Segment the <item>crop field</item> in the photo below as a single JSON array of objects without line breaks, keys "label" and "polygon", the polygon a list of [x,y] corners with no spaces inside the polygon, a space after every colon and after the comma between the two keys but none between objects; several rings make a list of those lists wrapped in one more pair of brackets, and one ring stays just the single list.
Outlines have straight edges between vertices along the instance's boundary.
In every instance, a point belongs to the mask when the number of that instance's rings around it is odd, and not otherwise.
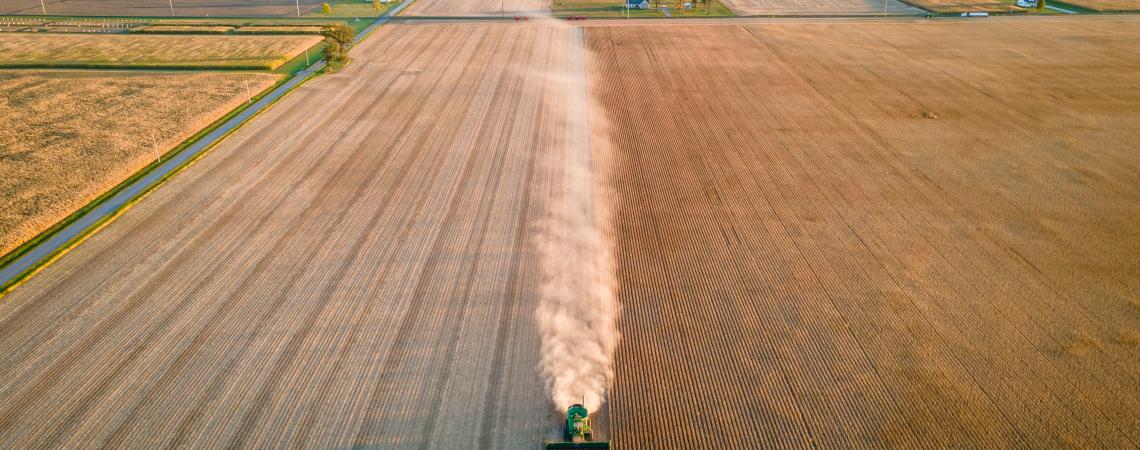
[{"label": "crop field", "polygon": [[89,72],[85,71],[0,71],[0,132],[0,239],[0,256],[59,221],[154,160],[156,145],[163,153],[245,101],[247,87],[254,95],[275,82],[278,77],[266,74]]},{"label": "crop field", "polygon": [[485,16],[541,14],[550,12],[550,0],[545,0],[417,0],[399,14],[403,16]]},{"label": "crop field", "polygon": [[[569,143],[587,138],[584,115],[569,115],[570,104],[585,104],[585,59],[579,30],[508,24],[386,25],[354,51],[355,62],[338,75],[321,77],[302,86],[87,241],[0,300],[0,448],[125,445],[130,447],[209,446],[345,448],[358,446],[529,447],[558,429],[559,419],[547,400],[538,370],[538,340],[532,318],[538,279],[532,229],[560,182],[558,156]],[[564,86],[565,74],[577,74],[581,86]]]},{"label": "crop field", "polygon": [[722,0],[725,5],[738,15],[869,15],[873,14],[908,15],[924,14],[922,10],[894,0],[879,1],[875,0]]},{"label": "crop field", "polygon": [[85,35],[55,34],[11,34],[0,41],[0,67],[148,68],[253,69],[274,69],[322,40],[316,36],[243,36]]},{"label": "crop field", "polygon": [[323,28],[319,26],[243,26],[237,30],[237,33],[251,33],[274,34],[320,34]]},{"label": "crop field", "polygon": [[924,447],[1133,448],[1140,439],[1140,309],[1133,304],[1140,290],[1140,158],[1140,59],[1118,57],[1140,51],[1140,20],[1131,18],[963,22],[759,22],[754,25],[590,26],[590,89],[607,112],[614,163],[616,266],[623,317],[609,410],[614,439],[621,448]]},{"label": "crop field", "polygon": [[[1128,16],[983,20],[843,19],[590,21],[580,28],[561,21],[408,21],[386,25],[353,50],[353,64],[305,84],[0,301],[0,448],[128,447],[133,448],[535,448],[561,431],[562,416],[548,388],[549,329],[565,328],[576,338],[553,349],[589,354],[568,368],[607,366],[605,407],[592,410],[598,435],[621,448],[1134,448],[1140,439],[1140,159],[1140,58],[1140,19]],[[418,15],[495,14],[491,3],[417,0]],[[595,338],[620,305],[613,364]],[[552,326],[543,310],[559,294],[578,316]],[[575,273],[585,267],[602,271],[566,284],[552,267]]]},{"label": "crop field", "polygon": [[131,32],[142,33],[174,33],[197,34],[224,34],[233,31],[236,27],[221,25],[149,25],[151,26],[140,27],[132,29]]},{"label": "crop field", "polygon": [[[89,0],[42,0],[49,15],[137,16],[147,17],[180,16],[246,17],[272,17],[295,16],[297,12],[297,5],[294,0],[183,0]],[[5,0],[0,8],[0,14],[38,15],[43,13],[40,0]],[[299,0],[301,14],[319,7],[324,0]],[[171,4],[174,10],[172,15]]]}]

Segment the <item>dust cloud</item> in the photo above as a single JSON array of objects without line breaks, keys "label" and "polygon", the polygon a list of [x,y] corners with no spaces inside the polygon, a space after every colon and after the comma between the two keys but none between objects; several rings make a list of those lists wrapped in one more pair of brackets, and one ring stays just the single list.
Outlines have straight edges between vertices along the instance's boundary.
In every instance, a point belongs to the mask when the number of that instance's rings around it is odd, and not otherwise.
[{"label": "dust cloud", "polygon": [[613,357],[620,338],[616,325],[621,310],[616,299],[616,279],[614,275],[609,215],[614,196],[609,192],[607,178],[609,149],[604,114],[590,105],[586,76],[586,51],[581,29],[551,20],[543,20],[537,25],[545,29],[538,35],[551,39],[552,60],[563,61],[544,74],[545,95],[559,123],[555,144],[545,155],[548,173],[554,174],[554,187],[545,216],[539,225],[537,241],[543,282],[536,314],[537,327],[541,337],[541,366],[548,392],[555,408],[563,413],[570,404],[580,403],[593,413],[602,405],[613,379]]}]

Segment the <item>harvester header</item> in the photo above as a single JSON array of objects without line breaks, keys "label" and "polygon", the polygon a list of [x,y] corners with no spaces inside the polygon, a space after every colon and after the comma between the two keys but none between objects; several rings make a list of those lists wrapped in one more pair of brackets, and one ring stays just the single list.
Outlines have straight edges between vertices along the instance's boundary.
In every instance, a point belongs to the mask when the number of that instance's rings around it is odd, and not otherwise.
[{"label": "harvester header", "polygon": [[564,441],[546,442],[545,450],[586,449],[610,449],[609,441],[593,441],[593,430],[587,409],[582,404],[573,404],[567,410],[564,434]]}]

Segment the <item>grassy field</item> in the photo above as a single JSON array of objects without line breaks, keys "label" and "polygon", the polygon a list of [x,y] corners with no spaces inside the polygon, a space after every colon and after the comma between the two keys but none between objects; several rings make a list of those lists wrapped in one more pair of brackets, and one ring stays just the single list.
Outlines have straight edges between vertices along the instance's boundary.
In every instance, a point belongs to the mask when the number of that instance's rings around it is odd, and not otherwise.
[{"label": "grassy field", "polygon": [[277,75],[207,73],[195,74],[63,71],[0,71],[0,91],[5,93],[0,110],[0,187],[0,254],[5,253],[65,217],[154,160],[157,150],[163,153],[245,101],[247,91],[254,95],[277,81]]},{"label": "grassy field", "polygon": [[396,0],[381,4],[381,8],[377,9],[371,0],[337,0],[328,2],[332,10],[330,14],[324,14],[320,7],[316,7],[303,16],[310,18],[353,18],[376,17],[382,14],[388,10],[400,4],[400,0]]},{"label": "grassy field", "polygon": [[[623,448],[1132,448],[1140,439],[1140,314],[1133,304],[1140,290],[1140,101],[1140,59],[1120,57],[1140,52],[1140,19],[1069,18],[968,21],[767,22],[753,25],[589,26],[586,38],[592,55],[590,86],[610,121],[602,126],[613,147],[617,270],[624,320],[609,411],[615,442]],[[680,411],[699,420],[677,422]]]},{"label": "grassy field", "polygon": [[[621,1],[573,0],[554,0],[552,4],[553,14],[557,16],[583,16],[601,18],[611,18],[626,17],[627,11]],[[696,5],[697,10],[689,11],[684,14],[677,14],[676,10],[671,10],[672,17],[721,17],[734,15],[733,11],[720,1],[713,0],[711,11],[705,11],[705,4]],[[631,9],[627,13],[630,18],[665,17],[664,13],[660,10],[652,9],[647,10]]]},{"label": "grassy field", "polygon": [[34,34],[13,34],[0,41],[0,67],[159,68],[230,69],[259,69],[272,70],[321,40],[318,36],[169,36]]}]

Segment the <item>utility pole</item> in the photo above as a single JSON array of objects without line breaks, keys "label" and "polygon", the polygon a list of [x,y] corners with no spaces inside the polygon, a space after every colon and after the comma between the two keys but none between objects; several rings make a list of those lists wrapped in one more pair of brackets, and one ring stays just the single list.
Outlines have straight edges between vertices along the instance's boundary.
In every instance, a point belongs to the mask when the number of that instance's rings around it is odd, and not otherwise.
[{"label": "utility pole", "polygon": [[173,16],[175,15],[173,6],[172,1],[173,0],[168,0],[171,12],[171,16]]},{"label": "utility pole", "polygon": [[155,156],[155,161],[160,162],[161,162],[161,156],[158,149],[156,140],[153,133],[152,134],[152,146]]},{"label": "utility pole", "polygon": [[46,7],[43,0],[40,0],[42,11],[43,9],[43,13],[46,17],[47,14],[46,9]]},{"label": "utility pole", "polygon": [[252,103],[252,99],[249,88],[248,84],[248,80],[244,77],[242,77],[243,83],[244,84],[247,95],[247,103],[251,105]]},{"label": "utility pole", "polygon": [[297,17],[301,17],[299,6],[299,0],[295,0],[296,6],[296,13]]}]

